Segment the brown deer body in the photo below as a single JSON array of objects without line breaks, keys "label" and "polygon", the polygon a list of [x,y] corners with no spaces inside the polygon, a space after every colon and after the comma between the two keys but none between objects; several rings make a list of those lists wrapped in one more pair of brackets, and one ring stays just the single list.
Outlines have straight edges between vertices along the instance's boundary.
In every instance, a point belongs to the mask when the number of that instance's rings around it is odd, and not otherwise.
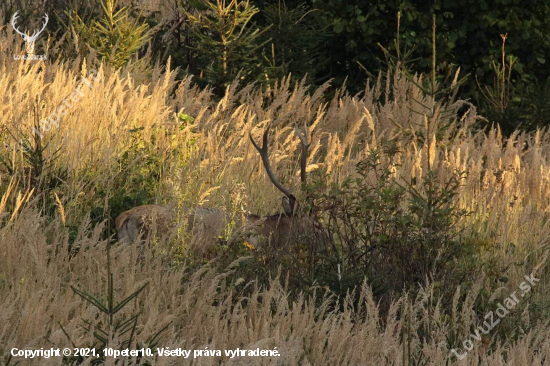
[{"label": "brown deer body", "polygon": [[[198,208],[187,210],[187,229],[191,236],[199,238],[202,246],[211,246],[223,232],[227,224],[232,220],[236,225],[235,235],[228,241],[232,242],[235,236],[242,236],[255,247],[267,244],[279,246],[287,242],[293,226],[297,220],[296,210],[297,200],[290,190],[283,186],[275,177],[269,163],[267,141],[269,130],[269,125],[263,133],[263,146],[260,148],[249,133],[250,140],[259,153],[265,169],[271,181],[284,195],[282,199],[283,212],[275,215],[262,216],[247,214],[236,220],[220,208]],[[151,234],[152,224],[156,224],[157,232],[164,232],[175,226],[175,211],[167,206],[159,205],[141,205],[133,208],[120,214],[115,221],[119,242],[132,243],[140,236],[144,238]],[[301,182],[305,185],[306,177],[306,164],[309,145],[307,138],[307,125],[303,135],[295,123],[295,131],[299,138],[302,146],[301,167]]]}]

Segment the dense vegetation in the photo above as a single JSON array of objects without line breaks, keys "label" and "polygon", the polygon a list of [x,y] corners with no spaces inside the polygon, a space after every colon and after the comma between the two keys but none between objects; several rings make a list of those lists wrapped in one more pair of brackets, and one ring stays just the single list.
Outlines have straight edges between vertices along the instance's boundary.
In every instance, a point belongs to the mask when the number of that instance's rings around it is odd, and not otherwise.
[{"label": "dense vegetation", "polygon": [[0,10],[6,25],[17,9],[25,21],[41,11],[53,14],[48,27],[52,36],[50,56],[70,59],[86,55],[92,49],[117,68],[127,62],[133,52],[141,48],[140,56],[149,55],[149,64],[157,60],[165,64],[170,57],[171,65],[193,74],[201,86],[211,85],[218,96],[222,96],[226,86],[238,76],[246,83],[257,80],[266,86],[291,73],[293,80],[302,80],[306,75],[308,84],[320,86],[329,79],[334,87],[345,86],[352,93],[361,92],[368,79],[373,82],[380,70],[384,71],[399,61],[411,72],[429,73],[432,69],[434,25],[437,50],[434,60],[440,80],[460,67],[462,75],[469,75],[459,94],[461,98],[472,100],[486,119],[479,123],[482,128],[497,122],[507,136],[517,129],[530,131],[549,125],[550,61],[550,26],[547,20],[550,16],[550,3],[546,0],[533,0],[526,6],[520,0],[476,1],[359,1],[335,0],[219,1],[185,0],[161,1],[157,6],[147,2],[125,1],[119,4],[128,6],[125,11],[115,13],[116,1],[105,1],[111,8],[102,8],[100,0],[82,2],[62,0],[51,1],[39,9],[26,5],[25,0],[4,2]]},{"label": "dense vegetation", "polygon": [[[29,0],[3,2],[0,6],[0,97],[0,324],[0,366],[34,362],[11,356],[11,349],[82,347],[133,349],[147,347],[221,350],[223,355],[197,358],[125,357],[116,364],[232,364],[513,365],[543,365],[550,356],[548,276],[550,177],[550,134],[548,130],[549,76],[548,3],[534,0],[528,7],[512,0],[435,2],[269,1],[53,1],[37,7]],[[265,215],[280,212],[280,196],[267,177],[247,134],[259,135],[269,124],[270,163],[280,180],[298,194],[300,215],[309,218],[293,228],[284,246],[253,246],[231,221],[209,252],[195,250],[202,240],[177,227],[168,232],[156,232],[141,245],[117,244],[113,219],[123,211],[145,203],[170,203],[183,216],[186,207],[221,207],[234,218],[247,213]],[[47,53],[48,61],[16,60],[13,55],[25,54],[25,45],[9,24],[16,10],[22,29],[34,29],[49,12],[48,33],[38,39],[35,53]],[[301,146],[293,131],[298,122],[310,139],[306,184],[300,177]],[[273,350],[276,346],[280,357],[229,359],[222,350],[249,349]],[[110,364],[112,357],[72,357],[41,359],[39,364]],[[488,314],[507,304],[516,292],[523,295],[492,328],[487,325]]]}]

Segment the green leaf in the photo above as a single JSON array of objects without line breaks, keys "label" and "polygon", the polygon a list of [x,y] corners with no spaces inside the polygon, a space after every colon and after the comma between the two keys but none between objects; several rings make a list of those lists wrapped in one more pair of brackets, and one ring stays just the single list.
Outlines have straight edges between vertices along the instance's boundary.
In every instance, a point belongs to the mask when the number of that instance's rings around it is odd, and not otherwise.
[{"label": "green leaf", "polygon": [[185,113],[179,113],[178,116],[180,120],[180,121],[189,123],[193,123],[195,119],[195,118]]},{"label": "green leaf", "polygon": [[339,20],[338,20],[334,22],[333,27],[334,32],[338,34],[342,32],[344,28],[344,24]]}]

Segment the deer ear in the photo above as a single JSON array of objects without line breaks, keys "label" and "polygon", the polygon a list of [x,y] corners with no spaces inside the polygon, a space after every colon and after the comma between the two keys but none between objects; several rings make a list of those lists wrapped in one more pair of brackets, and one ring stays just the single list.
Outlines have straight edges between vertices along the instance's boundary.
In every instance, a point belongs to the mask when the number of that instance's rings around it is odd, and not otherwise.
[{"label": "deer ear", "polygon": [[294,204],[287,196],[283,196],[282,199],[282,203],[284,212],[286,216],[292,216],[293,212]]}]

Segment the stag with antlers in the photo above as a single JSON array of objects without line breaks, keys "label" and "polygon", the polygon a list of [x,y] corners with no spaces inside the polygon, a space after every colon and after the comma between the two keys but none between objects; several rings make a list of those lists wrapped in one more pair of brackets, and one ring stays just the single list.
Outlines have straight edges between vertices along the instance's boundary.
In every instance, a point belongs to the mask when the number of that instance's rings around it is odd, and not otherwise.
[{"label": "stag with antlers", "polygon": [[[273,185],[284,194],[282,198],[283,212],[276,214],[265,216],[250,214],[243,215],[242,220],[238,221],[234,237],[230,238],[230,242],[235,241],[235,235],[245,238],[248,242],[256,247],[270,245],[281,247],[287,243],[293,226],[307,218],[298,214],[296,196],[278,181],[274,174],[269,161],[268,144],[268,136],[270,128],[268,125],[263,134],[262,141],[262,147],[260,147],[249,132],[250,141],[259,153],[265,170]],[[133,242],[140,237],[145,238],[151,231],[151,224],[155,222],[159,233],[168,229],[175,224],[173,220],[175,216],[174,211],[166,206],[156,205],[141,205],[133,208],[120,214],[115,221],[119,242]],[[231,218],[229,214],[218,208],[196,208],[186,210],[188,214],[187,229],[191,235],[196,235],[198,231],[212,239],[217,239]],[[300,140],[302,149],[300,165],[302,186],[306,184],[306,169],[309,146],[307,129],[305,124],[303,133],[295,122],[295,132]],[[201,240],[205,246],[209,245],[206,240]]]}]

